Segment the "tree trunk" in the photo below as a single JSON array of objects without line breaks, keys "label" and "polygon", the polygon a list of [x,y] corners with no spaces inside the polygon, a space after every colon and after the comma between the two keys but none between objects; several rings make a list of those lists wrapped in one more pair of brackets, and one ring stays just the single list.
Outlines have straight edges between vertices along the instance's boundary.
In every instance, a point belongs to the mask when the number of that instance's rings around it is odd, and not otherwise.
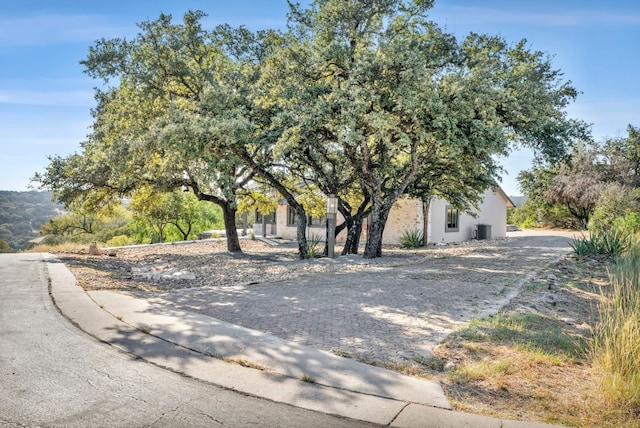
[{"label": "tree trunk", "polygon": [[422,202],[423,212],[423,239],[422,246],[426,246],[428,243],[428,229],[429,225],[428,222],[428,218],[430,206],[430,197],[428,201],[424,201]]},{"label": "tree trunk", "polygon": [[[370,209],[367,208],[370,202],[370,198],[367,194],[361,203],[355,215],[351,215],[352,208],[346,203],[339,205],[339,211],[345,220],[345,222],[341,225],[340,230],[342,230],[346,224],[347,230],[347,235],[344,248],[343,247],[342,255],[351,254],[358,254],[360,241],[362,232],[362,226],[365,218],[369,215]],[[363,188],[363,193],[367,190]],[[339,231],[337,228],[336,235]]]},{"label": "tree trunk", "polygon": [[342,253],[343,255],[350,254],[358,254],[359,246],[360,239],[362,231],[362,225],[365,217],[367,217],[363,215],[357,214],[351,217],[349,224],[348,222],[347,236],[344,248]]},{"label": "tree trunk", "polygon": [[227,242],[227,250],[233,253],[242,252],[240,245],[235,221],[236,217],[237,207],[234,198],[232,201],[226,200],[210,194],[203,193],[196,184],[190,182],[190,186],[199,200],[207,201],[213,203],[221,208],[223,212],[223,218]]},{"label": "tree trunk", "polygon": [[392,204],[393,203],[383,204],[377,203],[374,201],[372,206],[371,215],[371,221],[368,230],[367,240],[363,256],[365,258],[376,258],[382,256],[382,239],[384,230]]},{"label": "tree trunk", "polygon": [[297,202],[294,196],[281,181],[278,180],[268,169],[260,167],[255,161],[253,157],[246,150],[243,146],[241,149],[236,148],[235,152],[256,174],[264,179],[284,197],[288,203],[296,212],[299,218],[298,222],[297,231],[298,251],[300,260],[308,258],[307,250],[306,227],[306,213],[303,206]]},{"label": "tree trunk", "polygon": [[226,203],[221,205],[223,213],[223,217],[225,228],[227,244],[227,250],[233,253],[242,252],[240,245],[235,221],[236,217],[236,212],[237,210],[235,206],[229,203]]},{"label": "tree trunk", "polygon": [[296,207],[294,208],[298,217],[297,228],[297,232],[298,252],[300,260],[308,258],[307,249],[306,231],[307,227],[307,223],[306,212],[301,204],[298,203]]}]

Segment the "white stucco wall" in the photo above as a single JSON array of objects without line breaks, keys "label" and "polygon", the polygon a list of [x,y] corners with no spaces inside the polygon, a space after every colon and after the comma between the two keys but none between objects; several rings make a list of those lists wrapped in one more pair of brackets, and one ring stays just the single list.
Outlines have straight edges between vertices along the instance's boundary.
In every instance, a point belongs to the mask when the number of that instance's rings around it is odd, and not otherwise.
[{"label": "white stucco wall", "polygon": [[507,213],[507,202],[502,196],[492,189],[488,189],[485,193],[483,201],[479,208],[479,216],[476,222],[482,224],[488,224],[492,226],[491,231],[491,238],[502,238],[506,237]]},{"label": "white stucco wall", "polygon": [[428,234],[430,243],[446,243],[464,241],[474,238],[474,230],[477,224],[485,224],[491,226],[491,238],[501,238],[506,236],[507,201],[498,193],[492,189],[488,189],[485,193],[478,210],[473,210],[477,217],[466,213],[460,212],[459,217],[459,230],[456,232],[446,232],[446,212],[447,208],[450,204],[446,201],[442,199],[436,198],[431,202],[429,215],[430,219],[428,226],[429,230]]}]

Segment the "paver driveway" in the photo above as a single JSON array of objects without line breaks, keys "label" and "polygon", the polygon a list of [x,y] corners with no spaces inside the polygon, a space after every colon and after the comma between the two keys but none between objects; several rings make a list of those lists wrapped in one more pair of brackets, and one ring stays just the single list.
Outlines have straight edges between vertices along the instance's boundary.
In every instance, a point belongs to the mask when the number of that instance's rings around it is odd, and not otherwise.
[{"label": "paver driveway", "polygon": [[[508,239],[455,248],[434,247],[422,250],[427,257],[410,257],[398,260],[397,264],[372,265],[368,271],[328,275],[315,275],[296,280],[227,287],[205,287],[160,293],[143,293],[152,303],[197,312],[225,321],[271,334],[291,341],[363,359],[404,361],[413,359],[416,354],[428,356],[431,349],[453,331],[475,317],[497,311],[513,297],[526,279],[570,251],[568,234],[548,232],[526,233],[515,232]],[[340,262],[348,263],[348,257]]]}]

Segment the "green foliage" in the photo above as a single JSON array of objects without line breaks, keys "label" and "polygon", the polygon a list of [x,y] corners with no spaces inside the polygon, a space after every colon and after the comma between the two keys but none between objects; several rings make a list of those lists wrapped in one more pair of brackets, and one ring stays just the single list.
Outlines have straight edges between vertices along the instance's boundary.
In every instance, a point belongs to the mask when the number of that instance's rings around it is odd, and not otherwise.
[{"label": "green foliage", "polygon": [[574,238],[570,244],[575,254],[579,256],[588,256],[601,255],[611,257],[617,257],[624,253],[629,247],[630,241],[629,234],[620,231],[615,229],[605,231],[592,233],[588,236],[583,235],[579,237]]},{"label": "green foliage", "polygon": [[[113,206],[102,212],[91,213],[79,208],[54,218],[41,228],[41,234],[46,236],[44,243],[50,245],[61,245],[68,242],[87,244],[94,241],[105,243],[109,246],[121,246],[140,243],[156,242],[160,240],[158,229],[153,229],[159,221],[168,221],[163,230],[162,239],[166,241],[177,241],[187,239],[196,239],[198,234],[205,230],[220,228],[222,222],[220,208],[208,202],[199,201],[191,194],[180,193],[159,195],[152,192],[139,194],[144,196],[132,201],[128,208]],[[161,214],[169,216],[160,219],[153,217]]]},{"label": "green foliage", "polygon": [[616,218],[613,222],[613,229],[618,231],[622,234],[629,235],[635,235],[640,233],[640,213],[634,211],[628,213],[622,217]]},{"label": "green foliage", "polygon": [[79,207],[73,207],[71,211],[60,215],[52,219],[45,225],[41,229],[40,234],[47,236],[45,242],[51,245],[60,244],[66,242],[84,243],[86,244],[93,241],[106,242],[114,236],[126,234],[130,233],[129,226],[130,214],[121,207],[113,207],[102,212],[89,212]]},{"label": "green foliage", "polygon": [[433,196],[442,196],[461,209],[467,209],[477,203],[484,190],[494,182],[500,170],[495,157],[506,154],[513,141],[532,147],[546,159],[562,157],[571,138],[583,134],[584,125],[565,118],[564,108],[578,94],[551,66],[546,54],[527,50],[524,41],[511,47],[499,37],[472,34],[460,43],[427,18],[428,4],[399,1],[378,2],[330,0],[312,3],[306,11],[296,7],[291,15],[297,41],[273,63],[273,73],[279,77],[269,88],[271,94],[279,94],[292,111],[289,116],[295,120],[285,135],[292,151],[303,148],[303,160],[310,166],[331,156],[342,161],[328,164],[362,186],[371,198],[371,219],[365,257],[380,257],[382,233],[389,211],[399,196],[405,192],[427,201]]},{"label": "green foliage", "polygon": [[591,351],[595,366],[598,370],[600,385],[599,390],[612,409],[637,415],[640,409],[640,251],[636,250],[618,259],[611,271],[611,291],[604,293],[603,300],[598,309],[600,319],[595,328]]},{"label": "green foliage", "polygon": [[[518,208],[518,223],[534,219],[537,224],[550,222],[556,225],[567,222],[562,220],[562,211],[568,211],[574,218],[580,228],[588,227],[590,231],[599,232],[611,229],[619,218],[640,210],[640,178],[638,174],[640,166],[640,133],[638,129],[630,125],[628,129],[628,136],[604,141],[600,144],[588,144],[578,145],[570,156],[560,164],[538,165],[531,170],[520,173],[518,179],[521,188],[527,197],[527,202],[531,206],[524,209]],[[622,229],[635,229],[631,224],[621,225]]]},{"label": "green foliage", "polygon": [[[539,224],[532,218],[526,218],[521,221],[513,222],[521,229],[529,229],[539,227]],[[514,223],[509,223],[512,224]]]},{"label": "green foliage", "polygon": [[[205,31],[199,22],[205,15],[201,12],[187,12],[180,24],[173,24],[171,16],[162,14],[157,20],[140,23],[141,33],[130,39],[101,39],[90,48],[88,58],[82,62],[90,76],[105,81],[107,87],[96,92],[98,104],[94,110],[93,132],[82,146],[82,152],[65,158],[53,157],[45,173],[34,178],[44,188],[53,190],[56,198],[66,205],[74,204],[94,209],[152,187],[161,194],[185,187],[192,190],[198,199],[212,202],[223,208],[229,251],[239,251],[239,244],[235,226],[236,193],[251,179],[251,172],[224,144],[239,135],[231,129],[243,108],[238,99],[248,95],[244,88],[237,90],[249,73],[243,74],[240,59],[234,64],[232,52],[244,57],[239,50],[249,51],[246,30],[233,31],[225,26],[218,27],[213,31]],[[152,227],[155,240],[163,240],[173,233],[188,236],[193,230],[183,223],[168,226],[169,214],[163,215],[159,206],[149,206],[148,211],[156,220]]]},{"label": "green foliage", "polygon": [[[348,218],[355,211],[359,220],[370,213],[372,220],[364,257],[380,257],[383,231],[391,207],[403,193],[426,200],[441,195],[463,211],[472,207],[501,171],[498,158],[508,153],[513,143],[529,147],[546,160],[562,158],[571,139],[587,135],[583,124],[566,118],[565,108],[578,93],[552,66],[547,54],[527,49],[525,40],[511,46],[502,38],[472,33],[460,42],[427,18],[431,1],[387,0],[381,2],[329,0],[312,2],[307,9],[291,4],[289,32],[264,31],[256,33],[223,25],[208,31],[202,27],[203,12],[188,12],[177,25],[168,14],[140,24],[140,34],[130,39],[98,40],[83,63],[89,75],[110,85],[97,92],[92,133],[79,154],[52,158],[45,173],[34,178],[67,206],[73,203],[93,211],[122,197],[136,195],[150,186],[158,193],[170,192],[185,186],[199,198],[221,206],[230,251],[240,251],[235,226],[235,212],[244,186],[252,179],[271,186],[284,197],[299,217],[298,237],[300,258],[306,257],[305,209],[321,210],[320,196],[310,195],[305,205],[297,200],[300,183],[341,197],[341,213]],[[148,200],[135,209],[156,220],[147,226],[159,241],[176,232],[189,237],[188,227],[170,221],[167,204]]]},{"label": "green foliage", "polygon": [[134,214],[136,235],[138,240],[156,242],[168,242],[192,239],[196,239],[199,233],[212,228],[219,228],[222,224],[220,209],[209,202],[200,201],[191,193],[183,192],[179,190],[172,192],[159,192],[147,187],[147,189],[138,189],[131,202],[130,207]]},{"label": "green foliage", "polygon": [[11,248],[8,243],[4,239],[0,239],[0,253],[8,253],[12,252]]},{"label": "green foliage", "polygon": [[400,244],[402,248],[418,248],[423,246],[424,242],[424,236],[422,232],[416,229],[411,229],[413,230],[408,230],[404,231],[400,239]]},{"label": "green foliage", "polygon": [[596,202],[604,187],[605,177],[604,169],[598,160],[597,152],[582,146],[577,146],[569,159],[560,165],[558,171],[546,191],[547,202],[567,207],[578,223],[581,229],[586,229],[590,218],[596,206]]},{"label": "green foliage", "polygon": [[130,236],[124,235],[117,235],[112,238],[106,242],[106,246],[109,247],[119,247],[131,245],[135,243],[135,242]]},{"label": "green foliage", "polygon": [[633,222],[633,214],[640,211],[640,189],[622,185],[618,183],[611,183],[601,192],[597,201],[595,209],[590,222],[589,229],[593,231],[603,231],[614,227],[618,218],[630,217],[626,220],[621,220],[617,222],[622,229],[631,228],[628,232],[635,232],[634,227],[630,224],[626,225],[622,224]]},{"label": "green foliage", "polygon": [[248,190],[243,193],[238,205],[238,213],[246,213],[256,211],[261,214],[267,215],[277,210],[278,202],[277,198],[272,195],[267,194],[267,192],[252,190]]},{"label": "green foliage", "polygon": [[553,205],[545,203],[537,203],[532,200],[527,200],[524,205],[511,210],[508,215],[508,223],[517,225],[520,229],[537,228],[554,228],[575,229],[580,228],[575,218],[565,206],[559,205]]}]

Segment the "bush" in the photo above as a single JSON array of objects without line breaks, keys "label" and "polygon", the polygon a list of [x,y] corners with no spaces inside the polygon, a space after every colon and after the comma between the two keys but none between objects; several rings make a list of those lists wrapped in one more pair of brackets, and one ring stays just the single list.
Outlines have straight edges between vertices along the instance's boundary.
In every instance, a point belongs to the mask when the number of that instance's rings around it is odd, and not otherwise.
[{"label": "bush", "polygon": [[630,414],[637,414],[640,410],[640,321],[640,262],[640,251],[633,251],[618,260],[611,270],[611,293],[605,296],[599,307],[600,322],[596,325],[591,349],[595,367],[599,376],[600,390],[608,405],[613,409]]},{"label": "bush", "polygon": [[519,228],[522,229],[529,229],[538,227],[538,223],[534,220],[530,218],[528,218],[519,223],[516,223]]},{"label": "bush", "polygon": [[[640,189],[632,188],[615,183],[607,186],[601,193],[597,200],[595,209],[590,218],[590,222],[589,229],[597,232],[608,230],[615,226],[618,228],[627,228],[632,229],[638,226],[638,230],[627,230],[627,232],[634,233],[640,229],[640,221],[637,211],[640,210]],[[624,217],[627,220],[617,220]]]},{"label": "bush", "polygon": [[616,218],[613,222],[613,228],[621,233],[631,235],[636,234],[640,232],[640,214],[636,212],[630,212],[625,215],[621,217]]},{"label": "bush", "polygon": [[508,215],[508,223],[513,224],[522,229],[545,227],[573,229],[577,229],[579,226],[576,221],[567,208],[562,206],[536,203],[534,200],[527,200],[525,204],[514,209],[509,210]]},{"label": "bush", "polygon": [[119,247],[124,246],[131,245],[134,243],[133,239],[126,235],[117,235],[119,236],[114,236],[114,237],[107,241],[106,246],[109,247]]},{"label": "bush", "polygon": [[416,229],[404,231],[400,239],[400,244],[402,248],[418,248],[423,246],[424,237],[423,233]]}]

